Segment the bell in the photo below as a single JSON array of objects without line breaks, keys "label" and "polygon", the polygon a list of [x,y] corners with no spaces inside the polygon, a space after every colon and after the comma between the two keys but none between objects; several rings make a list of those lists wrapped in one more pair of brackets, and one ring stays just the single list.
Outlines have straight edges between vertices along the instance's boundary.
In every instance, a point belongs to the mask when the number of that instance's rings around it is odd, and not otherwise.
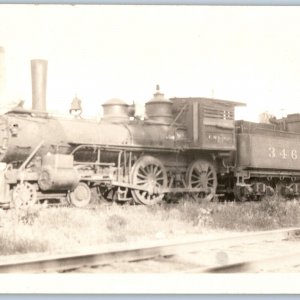
[{"label": "bell", "polygon": [[82,112],[81,101],[79,98],[75,97],[72,101],[70,111],[69,109],[70,114],[76,116],[80,116]]},{"label": "bell", "polygon": [[132,104],[128,106],[128,113],[129,117],[134,117],[136,108],[134,100]]}]

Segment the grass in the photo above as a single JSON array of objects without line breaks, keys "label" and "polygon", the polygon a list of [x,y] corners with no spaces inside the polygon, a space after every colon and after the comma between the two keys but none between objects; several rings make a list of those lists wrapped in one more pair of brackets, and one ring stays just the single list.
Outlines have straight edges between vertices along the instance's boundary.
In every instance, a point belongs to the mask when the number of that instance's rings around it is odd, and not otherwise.
[{"label": "grass", "polygon": [[127,242],[176,237],[184,237],[188,234],[204,234],[215,231],[249,231],[273,229],[294,226],[300,226],[300,202],[292,200],[284,202],[272,198],[261,202],[237,203],[232,202],[226,203],[206,203],[200,204],[190,201],[182,201],[177,204],[170,204],[164,203],[155,206],[105,205],[99,205],[94,209],[81,209],[68,207],[48,208],[42,207],[38,209],[22,212],[14,210],[0,211],[0,255],[20,254],[37,252],[59,253],[70,252],[80,249],[112,243]]},{"label": "grass", "polygon": [[269,199],[264,201],[256,203],[228,203],[219,207],[215,212],[213,209],[211,217],[212,221],[211,225],[215,228],[221,227],[225,229],[246,231],[265,230],[277,229],[287,227],[300,226],[300,205],[298,201],[277,201],[273,199]]}]

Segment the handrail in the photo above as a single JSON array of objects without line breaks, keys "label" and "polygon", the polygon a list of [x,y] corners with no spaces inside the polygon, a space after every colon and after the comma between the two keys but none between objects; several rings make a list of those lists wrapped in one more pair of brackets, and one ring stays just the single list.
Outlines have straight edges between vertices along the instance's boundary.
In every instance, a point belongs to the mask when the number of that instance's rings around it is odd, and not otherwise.
[{"label": "handrail", "polygon": [[32,159],[34,156],[39,150],[44,143],[44,140],[42,140],[35,148],[32,152],[28,157],[22,164],[19,168],[18,170],[21,171],[25,169],[27,165]]}]

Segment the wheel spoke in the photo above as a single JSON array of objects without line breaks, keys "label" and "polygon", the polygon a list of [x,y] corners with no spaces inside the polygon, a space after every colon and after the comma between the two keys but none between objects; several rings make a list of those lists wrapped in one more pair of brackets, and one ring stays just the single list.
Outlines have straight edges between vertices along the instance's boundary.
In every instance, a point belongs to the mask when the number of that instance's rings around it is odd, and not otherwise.
[{"label": "wheel spoke", "polygon": [[[161,174],[161,172],[162,174],[164,170],[160,168],[161,169],[158,169],[157,173],[155,175],[157,176]],[[163,175],[164,177],[164,174]]]},{"label": "wheel spoke", "polygon": [[192,185],[192,188],[198,188],[202,186],[202,183],[199,183],[195,185]]},{"label": "wheel spoke", "polygon": [[146,171],[147,166],[141,166],[139,170],[140,172],[141,173],[145,176],[149,175],[148,174],[147,169]]},{"label": "wheel spoke", "polygon": [[147,176],[143,174],[139,173],[138,172],[137,177],[142,178],[142,179],[147,178]]},{"label": "wheel spoke", "polygon": [[148,182],[148,180],[140,180],[135,183],[138,185],[142,185]]},{"label": "wheel spoke", "polygon": [[145,170],[147,173],[145,174],[149,175],[151,172],[151,165],[147,165],[145,168]]},{"label": "wheel spoke", "polygon": [[191,181],[191,184],[196,184],[202,182],[202,180],[200,178],[199,180]]},{"label": "wheel spoke", "polygon": [[155,165],[153,170],[153,174],[157,176],[157,171],[159,170],[159,166]]},{"label": "wheel spoke", "polygon": [[150,171],[153,175],[154,173],[154,167],[156,166],[152,165],[151,164]]},{"label": "wheel spoke", "polygon": [[196,179],[200,178],[200,174],[194,175],[196,174],[192,174],[192,178],[196,178]]}]

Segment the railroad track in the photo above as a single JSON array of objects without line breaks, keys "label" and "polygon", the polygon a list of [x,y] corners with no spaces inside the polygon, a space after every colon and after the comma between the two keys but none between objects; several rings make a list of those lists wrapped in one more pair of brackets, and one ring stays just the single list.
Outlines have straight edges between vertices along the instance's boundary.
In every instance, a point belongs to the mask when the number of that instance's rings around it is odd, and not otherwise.
[{"label": "railroad track", "polygon": [[[183,267],[175,270],[175,272],[204,273],[252,272],[267,271],[274,268],[274,263],[282,267],[288,263],[296,267],[300,266],[300,228],[292,228],[288,229],[251,233],[216,239],[204,239],[194,238],[183,241],[174,240],[156,241],[150,241],[143,244],[139,243],[123,246],[115,245],[108,250],[80,253],[69,255],[65,255],[47,256],[32,260],[23,259],[18,261],[6,262],[0,264],[0,273],[31,273],[54,272],[92,272],[96,273],[105,272],[114,270],[118,272],[118,267],[122,265],[128,271],[132,270],[129,266],[135,265],[134,273],[144,262],[149,266],[154,262],[163,264],[167,263],[171,266],[179,262]],[[236,261],[230,262],[228,259],[229,252],[242,246],[247,249],[255,247],[259,245],[265,248],[269,245],[276,246],[278,242],[287,243],[292,243],[299,248],[298,253],[284,253],[278,256],[274,255],[271,249],[271,255],[266,252],[265,257],[259,259],[248,261]],[[217,263],[208,263],[203,254],[204,253],[216,253],[218,259]],[[189,261],[182,259],[182,255],[191,255]],[[174,271],[171,267],[167,272]],[[160,266],[158,270],[163,271]],[[147,270],[142,268],[142,272]]]}]

